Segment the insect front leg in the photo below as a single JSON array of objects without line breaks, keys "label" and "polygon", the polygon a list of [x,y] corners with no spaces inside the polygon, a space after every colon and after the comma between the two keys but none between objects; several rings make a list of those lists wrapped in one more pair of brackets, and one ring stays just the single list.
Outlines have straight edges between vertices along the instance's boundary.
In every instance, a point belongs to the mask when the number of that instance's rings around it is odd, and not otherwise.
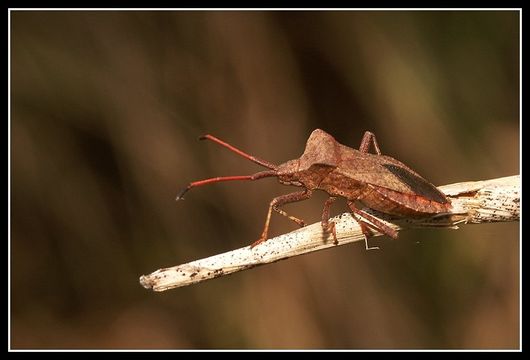
[{"label": "insect front leg", "polygon": [[398,235],[397,231],[396,231],[374,216],[356,208],[353,201],[348,201],[347,204],[353,214],[358,216],[357,220],[365,237],[365,245],[367,250],[374,249],[380,249],[377,247],[369,247],[368,244],[367,237],[371,234],[369,228],[371,228],[384,234],[389,236],[394,239],[397,239]]},{"label": "insect front leg", "polygon": [[336,234],[335,224],[333,221],[329,221],[330,213],[330,208],[332,204],[337,198],[335,197],[329,197],[324,204],[324,206],[322,216],[322,220],[321,224],[324,232],[329,233],[331,232],[332,235],[334,240],[334,244],[337,246],[338,242]]},{"label": "insect front leg", "polygon": [[301,226],[305,225],[304,221],[293,216],[288,215],[285,211],[281,210],[280,207],[288,203],[301,201],[308,199],[312,196],[312,191],[307,189],[306,190],[276,197],[270,203],[263,231],[261,237],[256,241],[249,246],[252,248],[268,239],[267,238],[271,215],[273,210],[288,218],[296,223]]},{"label": "insect front leg", "polygon": [[373,144],[375,151],[377,155],[381,155],[381,151],[380,150],[375,136],[372,132],[366,131],[364,135],[363,136],[359,150],[360,151],[364,153],[368,153],[369,151],[370,145]]}]

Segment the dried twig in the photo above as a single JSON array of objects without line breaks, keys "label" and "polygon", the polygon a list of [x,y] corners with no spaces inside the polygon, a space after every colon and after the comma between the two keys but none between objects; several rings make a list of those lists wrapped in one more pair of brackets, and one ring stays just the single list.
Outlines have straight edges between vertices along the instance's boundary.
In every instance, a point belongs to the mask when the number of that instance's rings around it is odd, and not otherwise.
[{"label": "dried twig", "polygon": [[[336,232],[338,244],[334,244],[331,234],[324,234],[320,223],[316,223],[300,229],[271,239],[251,249],[250,246],[173,267],[161,269],[140,277],[140,283],[146,288],[161,291],[193,284],[257,266],[270,263],[311,252],[364,240],[366,240],[357,221],[353,219],[348,212],[332,219],[336,224]],[[518,221],[520,209],[520,175],[483,181],[467,182],[448,185],[438,188],[451,199],[452,209],[450,213],[437,215],[430,218],[418,219],[396,219],[371,210],[365,210],[388,222],[391,227],[397,230],[413,227],[440,227],[457,229],[459,224]],[[373,235],[380,236],[380,232]]]}]

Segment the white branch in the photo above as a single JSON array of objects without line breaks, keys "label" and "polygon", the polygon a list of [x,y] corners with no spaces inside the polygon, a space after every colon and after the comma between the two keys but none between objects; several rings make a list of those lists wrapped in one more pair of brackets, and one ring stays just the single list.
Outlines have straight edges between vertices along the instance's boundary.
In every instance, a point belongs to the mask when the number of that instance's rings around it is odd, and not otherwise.
[{"label": "white branch", "polygon": [[[359,225],[348,212],[332,219],[336,224],[337,245],[333,243],[332,235],[323,233],[320,222],[268,240],[252,249],[248,246],[235,250],[176,266],[162,269],[140,277],[140,283],[146,288],[161,291],[193,284],[254,267],[311,252],[339,246],[366,239]],[[449,213],[421,219],[398,219],[367,209],[363,209],[386,221],[391,227],[397,230],[413,227],[432,227],[457,228],[459,224],[518,221],[520,209],[520,175],[483,181],[467,182],[448,185],[438,188],[451,199],[452,209]],[[380,232],[373,235],[380,236]]]}]

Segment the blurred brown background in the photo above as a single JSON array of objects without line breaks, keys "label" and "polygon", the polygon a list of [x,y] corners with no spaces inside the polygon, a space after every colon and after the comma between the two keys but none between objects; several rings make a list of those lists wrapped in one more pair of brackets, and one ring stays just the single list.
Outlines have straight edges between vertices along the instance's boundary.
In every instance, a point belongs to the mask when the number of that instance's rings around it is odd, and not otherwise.
[{"label": "blurred brown background", "polygon": [[[413,12],[67,12],[11,12],[11,347],[16,348],[453,348],[518,348],[519,344],[519,223],[465,226],[460,230],[418,230],[402,232],[399,241],[373,240],[383,250],[366,252],[362,243],[300,257],[193,286],[156,294],[139,286],[139,275],[250,244],[259,237],[270,198],[294,190],[269,179],[258,182],[218,184],[193,190],[184,202],[174,202],[177,191],[191,181],[214,176],[251,174],[261,168],[211,143],[197,142],[197,137],[208,132],[271,162],[279,163],[300,156],[311,131],[318,127],[330,132],[341,142],[357,148],[365,129],[375,132],[383,153],[396,157],[438,185],[519,174],[519,13],[511,11]],[[309,200],[285,208],[310,223],[319,221],[324,194]],[[295,225],[278,215],[273,216],[271,236],[296,229]],[[344,203],[336,203],[335,214],[346,210]]]}]

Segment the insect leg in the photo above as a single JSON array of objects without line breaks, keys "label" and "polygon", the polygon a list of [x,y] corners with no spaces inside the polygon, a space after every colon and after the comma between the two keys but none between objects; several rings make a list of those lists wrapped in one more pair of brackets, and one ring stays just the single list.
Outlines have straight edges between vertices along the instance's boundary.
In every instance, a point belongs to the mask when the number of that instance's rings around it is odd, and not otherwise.
[{"label": "insect leg", "polygon": [[310,198],[312,195],[312,190],[306,190],[276,197],[270,203],[263,231],[261,237],[256,241],[250,245],[251,248],[254,247],[267,239],[268,232],[272,210],[274,210],[279,213],[287,217],[301,226],[305,225],[303,221],[295,217],[289,215],[285,212],[278,207],[280,207],[288,203],[301,201]]},{"label": "insect leg", "polygon": [[[381,249],[378,247],[370,247],[368,244],[368,237],[373,235],[373,233],[368,224],[362,217],[358,215],[358,208],[357,210],[352,203],[352,205],[348,204],[349,206],[352,210],[352,214],[358,223],[365,238],[365,246],[366,250],[374,250]],[[354,212],[353,208],[355,208]]]},{"label": "insect leg", "polygon": [[375,136],[372,132],[366,131],[364,135],[363,136],[359,150],[360,151],[364,153],[368,153],[369,151],[370,145],[373,144],[375,151],[377,155],[381,155],[381,152],[377,143],[376,137]]},{"label": "insect leg", "polygon": [[330,213],[330,208],[332,204],[337,198],[335,197],[329,197],[324,204],[324,206],[322,216],[322,220],[321,224],[324,232],[329,233],[331,232],[332,235],[334,240],[334,244],[337,246],[338,242],[336,234],[335,224],[333,221],[329,221]]},{"label": "insect leg", "polygon": [[[363,211],[356,208],[353,201],[348,201],[347,203],[353,214],[358,216],[359,218],[357,219],[365,236],[370,235],[368,228],[371,228],[384,234],[389,236],[394,239],[397,239],[398,235],[397,231],[396,231],[376,217]],[[369,247],[368,248],[367,239],[365,239],[365,244],[367,249],[374,249]]]},{"label": "insect leg", "polygon": [[386,235],[394,239],[398,239],[398,233],[393,229],[382,221],[376,217],[362,210],[357,209],[352,202],[348,202],[348,205],[352,211],[357,215],[363,220],[365,220],[365,224],[369,227]]}]

